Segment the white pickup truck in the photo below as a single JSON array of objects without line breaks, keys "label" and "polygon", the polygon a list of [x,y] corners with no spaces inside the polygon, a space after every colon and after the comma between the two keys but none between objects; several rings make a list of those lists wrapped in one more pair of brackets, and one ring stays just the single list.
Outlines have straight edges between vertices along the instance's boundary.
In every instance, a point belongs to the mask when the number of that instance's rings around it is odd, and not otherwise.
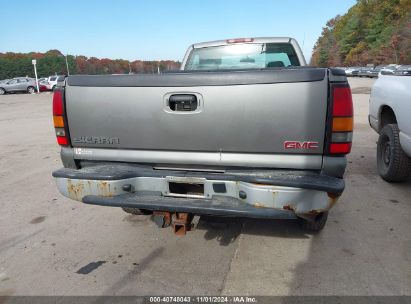
[{"label": "white pickup truck", "polygon": [[379,133],[379,138],[377,146],[377,164],[379,173],[384,180],[391,182],[407,181],[411,174],[411,77],[408,75],[385,75],[381,73],[378,79],[373,86],[370,99],[369,112],[369,123],[374,130]]}]

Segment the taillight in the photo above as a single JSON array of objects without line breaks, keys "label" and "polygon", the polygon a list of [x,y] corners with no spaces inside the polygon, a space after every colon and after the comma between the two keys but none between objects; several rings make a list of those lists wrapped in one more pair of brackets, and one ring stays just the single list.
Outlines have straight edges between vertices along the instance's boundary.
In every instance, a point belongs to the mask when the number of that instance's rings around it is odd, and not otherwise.
[{"label": "taillight", "polygon": [[331,86],[331,103],[332,107],[331,112],[331,120],[328,150],[329,154],[336,155],[346,154],[350,153],[351,149],[353,133],[353,128],[354,124],[353,119],[353,105],[350,87],[346,84],[343,85],[335,84]]},{"label": "taillight", "polygon": [[64,110],[63,93],[61,89],[57,89],[54,91],[53,98],[53,122],[57,139],[57,141],[59,145],[66,146],[70,144],[69,141],[67,131],[64,114],[65,112]]},{"label": "taillight", "polygon": [[55,90],[53,96],[53,115],[63,115],[63,103],[62,92],[59,90]]}]

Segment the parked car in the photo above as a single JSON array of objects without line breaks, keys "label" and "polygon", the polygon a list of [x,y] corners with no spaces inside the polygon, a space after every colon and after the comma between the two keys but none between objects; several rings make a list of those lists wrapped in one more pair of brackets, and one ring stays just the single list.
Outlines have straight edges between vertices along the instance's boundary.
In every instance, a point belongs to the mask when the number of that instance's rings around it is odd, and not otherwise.
[{"label": "parked car", "polygon": [[46,86],[48,90],[54,90],[56,87],[58,82],[63,81],[64,81],[65,77],[64,75],[54,75],[56,76],[52,76],[48,77]]},{"label": "parked car", "polygon": [[290,38],[255,38],[251,39],[234,39],[194,44],[189,48],[183,61],[181,72],[144,75],[82,75],[68,76],[63,86],[54,90],[53,111],[57,141],[61,146],[61,155],[64,168],[53,172],[59,190],[63,195],[86,204],[121,207],[132,214],[153,214],[155,222],[161,227],[173,224],[175,234],[185,234],[194,215],[206,215],[238,217],[300,219],[306,229],[318,231],[324,227],[329,211],[343,192],[346,155],[350,152],[353,127],[353,108],[350,88],[344,73],[337,69],[307,67],[301,50],[296,41]]},{"label": "parked car", "polygon": [[397,69],[397,66],[395,65],[390,65],[385,67],[379,72],[382,72],[387,75],[393,75]]},{"label": "parked car", "polygon": [[46,85],[46,83],[42,82],[38,84],[39,88],[39,91],[42,92],[48,91],[48,89]]},{"label": "parked car", "polygon": [[360,68],[358,67],[348,67],[345,71],[346,76],[353,76],[353,75],[354,70],[357,74]]},{"label": "parked car", "polygon": [[385,69],[385,66],[376,66],[376,67],[368,72],[369,73],[369,77],[376,78],[377,78],[380,72],[384,67]]},{"label": "parked car", "polygon": [[0,84],[0,95],[6,94],[7,93],[22,92],[35,93],[36,91],[36,83],[35,79],[31,78],[21,77],[17,77],[19,78],[14,78],[9,80],[6,82]]},{"label": "parked car", "polygon": [[359,68],[352,71],[351,76],[356,77],[358,77],[361,70],[362,69],[365,67],[359,67]]},{"label": "parked car", "polygon": [[369,75],[371,75],[370,73],[373,69],[373,67],[362,67],[359,71],[357,75],[359,77],[372,77]]},{"label": "parked car", "polygon": [[46,77],[41,77],[43,78],[38,78],[38,82],[41,83],[45,81],[47,81],[48,78]]},{"label": "parked car", "polygon": [[385,180],[391,182],[398,182],[407,180],[411,174],[411,101],[411,77],[404,73],[402,76],[381,74],[372,88],[369,107],[369,123],[374,130],[379,133],[379,137],[377,145],[377,165],[380,176]]},{"label": "parked car", "polygon": [[39,88],[40,92],[46,91],[50,91],[49,88],[49,82],[48,84],[47,80],[43,80],[45,79],[41,80],[41,82],[39,79],[38,85],[39,83]]},{"label": "parked car", "polygon": [[399,68],[394,71],[394,75],[400,75],[398,76],[405,75],[411,75],[411,65],[403,65],[399,67],[397,67]]}]

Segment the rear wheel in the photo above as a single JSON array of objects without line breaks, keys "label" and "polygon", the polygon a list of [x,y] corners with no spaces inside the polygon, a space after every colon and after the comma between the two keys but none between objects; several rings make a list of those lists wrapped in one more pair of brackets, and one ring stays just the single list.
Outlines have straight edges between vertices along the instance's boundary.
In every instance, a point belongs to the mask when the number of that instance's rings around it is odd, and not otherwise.
[{"label": "rear wheel", "polygon": [[327,221],[328,217],[328,212],[322,212],[315,216],[314,220],[309,220],[300,218],[302,228],[305,230],[312,232],[317,232],[321,231],[324,227]]},{"label": "rear wheel", "polygon": [[381,130],[377,145],[377,165],[380,176],[385,180],[389,182],[397,182],[406,181],[410,177],[411,171],[411,160],[403,151],[400,144],[399,133],[399,129],[397,124],[387,124]]},{"label": "rear wheel", "polygon": [[3,88],[0,88],[0,95],[4,95],[6,92]]},{"label": "rear wheel", "polygon": [[35,89],[35,88],[31,86],[27,88],[27,92],[31,94],[34,94],[36,90]]},{"label": "rear wheel", "polygon": [[53,85],[52,90],[53,92],[55,90],[56,86],[57,85]]}]

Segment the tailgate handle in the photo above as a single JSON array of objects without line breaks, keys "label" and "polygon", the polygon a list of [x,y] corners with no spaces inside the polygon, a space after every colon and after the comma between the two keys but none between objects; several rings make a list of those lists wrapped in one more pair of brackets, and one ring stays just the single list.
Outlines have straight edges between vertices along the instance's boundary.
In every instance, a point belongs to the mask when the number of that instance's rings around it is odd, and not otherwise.
[{"label": "tailgate handle", "polygon": [[168,101],[169,107],[172,111],[194,111],[196,110],[198,105],[198,101],[196,95],[190,94],[175,94],[170,96]]}]

